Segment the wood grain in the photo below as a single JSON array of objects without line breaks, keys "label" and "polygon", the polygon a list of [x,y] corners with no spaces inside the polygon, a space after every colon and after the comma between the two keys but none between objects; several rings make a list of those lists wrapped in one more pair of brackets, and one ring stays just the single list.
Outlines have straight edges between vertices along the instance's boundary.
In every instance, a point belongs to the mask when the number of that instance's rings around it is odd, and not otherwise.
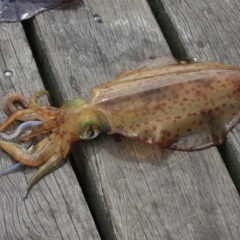
[{"label": "wood grain", "polygon": [[[105,239],[233,239],[239,239],[238,222],[240,214],[240,206],[238,194],[216,148],[192,153],[160,150],[156,147],[120,137],[103,136],[95,141],[78,143],[73,152],[74,158],[82,178],[88,199]],[[103,0],[100,5],[96,0],[87,1],[82,4],[78,4],[71,7],[47,12],[36,17],[33,22],[31,34],[35,42],[39,60],[44,74],[46,83],[57,104],[74,97],[89,98],[90,89],[95,85],[102,83],[112,78],[119,72],[131,68],[138,62],[152,55],[159,55],[171,53],[145,0]]]},{"label": "wood grain", "polygon": [[[27,200],[23,201],[22,194],[26,187],[28,180],[36,169],[29,169],[0,178],[1,197],[0,206],[0,239],[94,239],[99,239],[99,236],[74,173],[69,163],[49,176],[38,184],[32,191]],[[0,100],[7,92],[21,92],[28,98],[35,92],[43,89],[43,85],[24,32],[22,25],[18,23],[12,24],[0,24],[0,83],[1,87],[0,96]],[[1,151],[1,169],[5,169],[15,163],[8,155]],[[0,118],[1,122],[7,117],[1,110]],[[12,77],[6,77],[6,71],[12,72]]]}]

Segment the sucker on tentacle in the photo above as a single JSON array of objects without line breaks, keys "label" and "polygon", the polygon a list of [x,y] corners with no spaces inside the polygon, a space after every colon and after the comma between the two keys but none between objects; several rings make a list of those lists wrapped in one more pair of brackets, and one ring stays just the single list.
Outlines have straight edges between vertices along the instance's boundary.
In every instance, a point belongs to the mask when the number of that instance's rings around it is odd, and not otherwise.
[{"label": "sucker on tentacle", "polygon": [[240,67],[216,62],[196,62],[188,61],[180,62],[169,56],[164,56],[141,62],[139,68],[118,74],[116,78],[104,84],[92,88],[90,102],[78,98],[69,101],[59,108],[38,104],[38,99],[44,95],[48,96],[48,92],[44,90],[32,96],[26,109],[16,110],[13,106],[15,101],[21,102],[22,97],[18,99],[15,95],[7,100],[11,115],[0,127],[0,132],[4,131],[14,120],[24,121],[11,135],[2,135],[10,139],[19,135],[21,131],[25,131],[25,127],[33,127],[31,134],[20,137],[20,141],[29,139],[46,133],[50,134],[30,149],[26,150],[13,143],[0,141],[0,148],[7,152],[15,159],[21,163],[1,172],[0,175],[13,172],[26,165],[31,166],[41,166],[28,183],[27,189],[22,197],[26,199],[32,187],[44,177],[64,164],[74,142],[80,140],[93,140],[101,133],[112,134],[120,134],[129,138],[137,139],[147,143],[160,145],[158,147],[187,151],[204,149],[222,143],[227,133],[234,128],[240,120]]}]

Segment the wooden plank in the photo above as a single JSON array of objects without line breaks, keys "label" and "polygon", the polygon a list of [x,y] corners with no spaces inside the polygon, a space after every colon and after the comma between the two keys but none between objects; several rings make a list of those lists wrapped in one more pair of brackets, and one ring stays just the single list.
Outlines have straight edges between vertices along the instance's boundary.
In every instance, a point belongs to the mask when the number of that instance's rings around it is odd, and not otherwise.
[{"label": "wooden plank", "polygon": [[[92,142],[80,142],[74,150],[74,157],[84,183],[89,200],[104,237],[108,239],[239,239],[239,234],[237,221],[240,215],[239,208],[239,198],[225,167],[216,148],[191,153],[161,150],[156,147],[121,137],[104,136]],[[55,104],[60,104],[62,95],[62,101],[76,97],[88,98],[91,87],[112,78],[120,71],[132,68],[139,61],[152,55],[162,55],[170,52],[145,0],[105,0],[101,2],[94,0],[86,0],[84,5],[78,5],[62,10],[48,12],[37,16],[33,22],[33,28],[31,34],[39,54],[39,58],[48,86],[55,95]],[[43,51],[46,55],[42,56]]]},{"label": "wooden plank", "polygon": [[[210,3],[200,0],[202,1],[193,2],[189,0],[183,1],[179,1],[169,0],[165,1],[155,0],[149,0],[152,5],[159,22],[163,22],[159,13],[164,12],[168,17],[168,18],[161,27],[165,29],[174,28],[179,38],[175,36],[173,44],[176,44],[182,46],[187,56],[191,58],[195,58],[201,60],[211,60],[224,62],[237,65],[240,65],[240,44],[239,39],[240,29],[239,25],[240,3],[238,0],[222,1],[215,0]],[[240,124],[233,131],[228,134],[226,142],[220,148],[221,153],[238,190],[240,193],[240,157],[239,138]],[[169,41],[174,37],[169,33]],[[178,53],[176,50],[176,56]]]},{"label": "wooden plank", "polygon": [[[36,170],[28,168],[24,172],[20,172],[0,178],[1,197],[0,208],[0,239],[94,239],[99,239],[99,236],[74,173],[69,163],[39,183],[32,191],[27,200],[23,201],[22,194],[30,177]],[[43,85],[41,79],[26,38],[22,25],[18,23],[12,24],[0,24],[0,82],[1,86],[0,99],[8,92],[21,92],[28,98],[35,92],[43,89]],[[15,163],[8,155],[1,151],[1,169],[5,169]],[[2,122],[7,116],[1,111],[0,118]]]}]

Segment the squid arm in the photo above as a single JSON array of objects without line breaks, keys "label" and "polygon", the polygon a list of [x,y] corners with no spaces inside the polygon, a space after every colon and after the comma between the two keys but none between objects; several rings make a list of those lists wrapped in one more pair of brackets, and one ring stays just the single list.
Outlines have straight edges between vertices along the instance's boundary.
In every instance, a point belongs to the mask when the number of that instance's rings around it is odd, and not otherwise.
[{"label": "squid arm", "polygon": [[53,172],[59,168],[67,162],[63,160],[60,153],[58,152],[57,152],[53,154],[46,163],[39,168],[37,172],[33,175],[29,181],[27,186],[27,190],[24,192],[22,196],[23,200],[27,199],[29,193],[32,188],[43,178],[47,175]]}]

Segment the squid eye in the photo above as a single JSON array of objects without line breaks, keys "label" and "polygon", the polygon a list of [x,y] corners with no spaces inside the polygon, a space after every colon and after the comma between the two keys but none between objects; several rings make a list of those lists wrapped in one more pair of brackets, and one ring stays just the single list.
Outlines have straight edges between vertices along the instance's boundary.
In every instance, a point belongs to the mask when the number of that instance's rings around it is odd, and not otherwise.
[{"label": "squid eye", "polygon": [[99,126],[95,125],[91,125],[93,126],[88,126],[82,131],[80,135],[80,139],[85,140],[91,140],[97,137],[99,134],[100,133]]}]

